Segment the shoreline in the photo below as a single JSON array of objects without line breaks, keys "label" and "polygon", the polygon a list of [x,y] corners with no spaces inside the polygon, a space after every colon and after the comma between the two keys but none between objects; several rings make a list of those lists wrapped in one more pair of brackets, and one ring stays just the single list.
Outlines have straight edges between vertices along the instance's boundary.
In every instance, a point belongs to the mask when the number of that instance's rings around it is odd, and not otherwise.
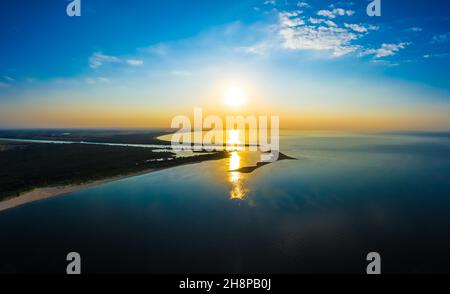
[{"label": "shoreline", "polygon": [[[166,165],[149,166],[143,169],[121,173],[111,176],[102,177],[82,182],[75,181],[71,184],[69,178],[69,184],[56,184],[52,186],[51,182],[48,186],[40,186],[38,185],[30,190],[24,191],[16,195],[12,195],[0,200],[0,212],[1,212],[34,202],[40,201],[76,192],[107,183],[141,175],[148,174],[158,171],[181,166],[200,163],[206,161],[222,159],[227,157],[225,152],[216,152],[212,154],[206,154],[202,156],[191,156],[190,159],[181,158],[179,162],[173,162],[172,164]],[[141,147],[136,149],[142,149],[142,145],[119,143],[93,143],[93,145],[114,145],[121,145],[116,148]],[[164,142],[157,138],[154,138],[160,142]],[[144,145],[150,147],[154,145]],[[0,146],[2,142],[0,138]],[[161,147],[165,145],[157,145]],[[43,142],[41,140],[38,144]]]},{"label": "shoreline", "polygon": [[73,184],[57,186],[36,188],[32,190],[22,193],[18,196],[3,200],[0,201],[0,212],[1,212],[27,204],[56,197],[63,196],[70,193],[77,192],[93,187],[111,182],[142,175],[147,174],[166,169],[171,168],[170,166],[166,168],[155,168],[133,173],[121,175],[116,176],[100,180],[96,180],[79,184]]},{"label": "shoreline", "polygon": [[196,164],[211,160],[218,160],[224,158],[220,158],[216,159],[203,159],[191,162],[187,162],[172,166],[153,168],[111,177],[99,180],[91,181],[79,184],[73,184],[58,186],[35,188],[34,189],[23,193],[18,196],[3,200],[0,201],[0,213],[7,210],[31,203],[57,197],[61,197],[67,194],[84,190],[93,187],[111,182],[147,174],[172,168],[188,165]]}]

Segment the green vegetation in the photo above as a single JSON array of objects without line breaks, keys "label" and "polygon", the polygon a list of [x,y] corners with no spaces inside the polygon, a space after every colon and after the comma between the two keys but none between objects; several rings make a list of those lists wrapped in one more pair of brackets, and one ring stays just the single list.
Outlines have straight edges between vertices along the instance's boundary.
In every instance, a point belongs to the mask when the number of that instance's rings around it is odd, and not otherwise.
[{"label": "green vegetation", "polygon": [[0,130],[0,138],[25,139],[63,141],[74,141],[79,142],[84,141],[89,142],[112,143],[137,144],[164,144],[156,138],[170,133],[170,131],[161,129],[141,130],[88,130],[66,129],[50,129],[48,130]]},{"label": "green vegetation", "polygon": [[175,158],[173,153],[167,152],[154,152],[149,148],[143,148],[78,144],[42,144],[28,143],[0,142],[0,200],[16,196],[33,188],[77,184],[123,175],[131,174],[147,170],[177,166],[183,164],[223,158],[227,155],[223,152],[210,154],[197,155],[192,157]]}]

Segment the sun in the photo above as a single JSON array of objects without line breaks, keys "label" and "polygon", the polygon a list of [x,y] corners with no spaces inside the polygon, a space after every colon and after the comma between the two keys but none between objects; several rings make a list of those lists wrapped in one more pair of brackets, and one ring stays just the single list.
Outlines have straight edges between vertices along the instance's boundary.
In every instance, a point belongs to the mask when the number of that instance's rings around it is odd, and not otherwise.
[{"label": "sun", "polygon": [[224,101],[226,105],[233,107],[237,107],[241,106],[245,103],[247,99],[247,95],[245,91],[241,88],[234,86],[229,86],[224,93]]}]

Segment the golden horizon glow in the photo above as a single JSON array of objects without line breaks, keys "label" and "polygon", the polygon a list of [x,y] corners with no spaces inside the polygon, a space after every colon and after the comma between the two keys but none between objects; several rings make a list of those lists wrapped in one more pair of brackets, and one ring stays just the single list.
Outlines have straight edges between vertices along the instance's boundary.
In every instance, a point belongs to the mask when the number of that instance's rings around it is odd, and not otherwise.
[{"label": "golden horizon glow", "polygon": [[[72,107],[54,111],[50,109],[27,109],[23,110],[11,109],[7,110],[0,109],[0,126],[14,128],[51,128],[170,128],[171,119],[178,113],[172,111],[158,112],[131,109],[127,112],[109,108],[103,110],[96,108],[82,108]],[[422,113],[412,110],[408,113],[397,111],[386,111],[383,116],[366,112],[357,113],[351,112],[342,114],[314,112],[307,113],[297,112],[279,111],[281,125],[281,129],[312,130],[363,131],[450,131],[450,117],[444,113]],[[18,123],[16,118],[21,116],[25,117]],[[189,110],[178,112],[181,113],[189,113]],[[244,112],[244,116],[250,113]]]},{"label": "golden horizon glow", "polygon": [[[263,99],[252,94],[252,107],[223,107],[225,101],[221,101],[217,96],[226,92],[227,86],[215,88],[216,97],[212,93],[207,96],[217,99],[206,99],[198,103],[204,110],[204,116],[211,115],[217,115],[224,118],[228,115],[266,115],[275,114],[280,116],[280,129],[315,130],[366,131],[450,131],[450,125],[449,106],[444,103],[436,103],[428,106],[422,105],[412,105],[405,107],[395,106],[389,107],[385,104],[375,105],[361,105],[350,108],[326,107],[322,105],[310,105],[306,107],[292,106],[280,103],[275,104],[270,108]],[[82,102],[74,97],[69,101],[61,101],[52,96],[52,101],[43,101],[37,106],[30,101],[23,101],[19,104],[9,103],[2,104],[0,108],[0,127],[5,128],[148,128],[170,128],[170,124],[174,116],[185,115],[191,117],[193,107],[184,104],[180,105],[175,104],[158,108],[150,107],[151,103],[131,103],[127,100],[112,99],[106,103],[92,99]],[[245,86],[246,93],[255,93],[255,88]],[[226,85],[235,85],[231,83]]]}]

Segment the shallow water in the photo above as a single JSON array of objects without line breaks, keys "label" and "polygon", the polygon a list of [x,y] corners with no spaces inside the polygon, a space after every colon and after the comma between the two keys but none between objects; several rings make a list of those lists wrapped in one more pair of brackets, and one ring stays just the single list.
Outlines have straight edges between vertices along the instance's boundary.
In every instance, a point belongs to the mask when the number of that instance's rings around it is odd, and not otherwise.
[{"label": "shallow water", "polygon": [[65,272],[65,255],[72,250],[81,253],[83,272],[107,272],[202,273],[209,272],[234,273],[365,272],[367,253],[373,251],[381,253],[383,272],[448,272],[447,265],[450,260],[450,140],[449,136],[384,135],[305,133],[291,131],[282,133],[281,152],[299,159],[280,161],[260,168],[251,173],[229,171],[255,164],[259,159],[258,153],[236,152],[227,159],[182,166],[106,184],[64,196],[33,203],[0,213],[0,272]]}]

